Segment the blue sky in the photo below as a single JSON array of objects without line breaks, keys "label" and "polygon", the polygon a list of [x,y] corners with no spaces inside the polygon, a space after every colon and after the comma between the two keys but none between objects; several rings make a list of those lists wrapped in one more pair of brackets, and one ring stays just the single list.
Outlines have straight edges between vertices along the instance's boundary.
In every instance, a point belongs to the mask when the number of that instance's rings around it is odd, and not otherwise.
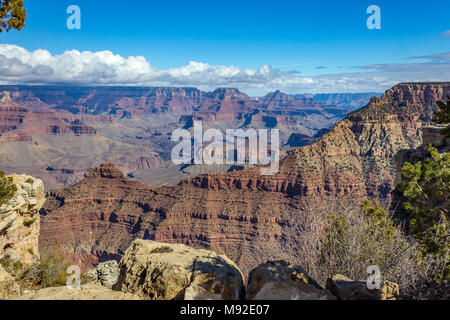
[{"label": "blue sky", "polygon": [[[0,34],[0,43],[18,46],[25,51],[3,48],[0,53],[8,59],[18,58],[23,64],[0,75],[0,83],[38,83],[42,82],[92,84],[171,85],[193,86],[208,89],[218,86],[235,86],[251,94],[261,94],[276,88],[292,93],[300,92],[367,91],[386,89],[397,81],[450,80],[450,31],[450,4],[449,0],[343,1],[266,1],[216,1],[212,0],[172,1],[133,0],[129,1],[85,0],[25,0],[28,17],[26,29]],[[73,3],[81,8],[81,30],[68,30],[66,26],[66,9]],[[381,30],[369,30],[366,25],[368,5],[377,4],[381,9]],[[92,52],[93,56],[75,57],[71,54],[70,59],[81,59],[83,63],[71,61],[72,68],[59,70],[64,53],[71,50]],[[32,53],[39,49],[48,51],[53,60]],[[122,60],[113,59],[97,53],[106,51],[120,56]],[[119,76],[120,72],[130,72],[141,69],[135,77]],[[138,64],[128,58],[143,56]],[[24,69],[41,71],[30,75]],[[73,71],[77,76],[62,75]],[[96,80],[94,71],[102,75]]]}]

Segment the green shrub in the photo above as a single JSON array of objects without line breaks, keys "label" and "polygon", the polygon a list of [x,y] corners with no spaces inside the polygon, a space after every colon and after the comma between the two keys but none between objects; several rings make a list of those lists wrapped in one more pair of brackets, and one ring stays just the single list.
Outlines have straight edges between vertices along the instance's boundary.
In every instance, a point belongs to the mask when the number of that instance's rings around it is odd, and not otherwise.
[{"label": "green shrub", "polygon": [[4,172],[0,171],[0,206],[8,202],[14,195],[17,190],[17,188],[13,181],[14,180],[10,177],[6,177],[4,176]]},{"label": "green shrub", "polygon": [[28,220],[24,220],[23,223],[24,226],[28,227],[32,225],[36,222],[36,218],[35,218]]},{"label": "green shrub", "polygon": [[387,212],[379,205],[366,200],[361,207],[361,214],[355,215],[334,214],[330,216],[328,226],[320,247],[320,254],[318,255],[317,268],[324,274],[323,278],[338,274],[342,274],[352,279],[359,280],[364,280],[368,278],[367,270],[369,266],[375,265],[380,268],[383,280],[390,280],[398,283],[404,293],[413,288],[419,271],[419,259],[417,250],[415,245],[394,223]]},{"label": "green shrub", "polygon": [[405,182],[399,184],[398,188],[406,199],[403,206],[409,214],[409,222],[410,232],[420,244],[422,255],[428,260],[433,259],[440,267],[435,272],[430,280],[443,285],[450,285],[450,216],[449,212],[450,194],[450,153],[444,153],[440,154],[436,148],[429,146],[428,149],[430,157],[413,165],[407,162],[403,165],[402,172]]},{"label": "green shrub", "polygon": [[41,253],[41,257],[39,262],[37,266],[39,275],[38,279],[40,287],[44,288],[48,287],[52,287],[65,286],[68,277],[67,270],[71,263],[67,261],[60,250],[56,248],[57,249],[51,249]]}]

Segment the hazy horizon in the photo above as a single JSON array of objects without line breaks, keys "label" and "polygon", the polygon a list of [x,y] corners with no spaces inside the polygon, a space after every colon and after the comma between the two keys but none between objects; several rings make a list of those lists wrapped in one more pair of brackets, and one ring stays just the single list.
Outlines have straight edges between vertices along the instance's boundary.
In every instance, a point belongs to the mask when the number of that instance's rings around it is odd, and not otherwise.
[{"label": "hazy horizon", "polygon": [[[161,3],[152,1],[139,2],[139,10],[128,9],[132,14],[125,15],[120,2],[79,0],[74,3],[68,1],[26,0],[27,20],[24,30],[0,34],[0,84],[110,85],[176,87],[194,87],[208,92],[219,87],[233,87],[252,96],[260,96],[278,89],[289,94],[333,92],[337,93],[382,92],[401,82],[429,81],[448,81],[450,72],[450,32],[446,15],[450,10],[450,2],[432,0],[425,6],[420,1],[377,1],[379,12],[379,29],[369,29],[372,2],[350,1],[343,3],[311,3],[303,1],[263,1],[258,3],[229,1],[226,6],[205,1]],[[75,21],[80,24],[74,29],[69,25]],[[73,4],[77,5],[79,15],[71,8]]]}]

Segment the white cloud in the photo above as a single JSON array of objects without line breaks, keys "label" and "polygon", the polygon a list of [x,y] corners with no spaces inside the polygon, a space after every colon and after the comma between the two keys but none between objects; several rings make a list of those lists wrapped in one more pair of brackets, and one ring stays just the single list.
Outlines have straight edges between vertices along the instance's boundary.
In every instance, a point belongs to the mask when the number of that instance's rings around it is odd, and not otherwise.
[{"label": "white cloud", "polygon": [[0,83],[7,84],[64,84],[109,85],[160,86],[184,86],[197,87],[204,90],[212,90],[218,87],[236,87],[249,94],[261,94],[278,89],[289,93],[310,92],[349,92],[382,91],[399,82],[412,81],[450,81],[450,52],[414,58],[426,60],[422,62],[393,64],[380,64],[355,67],[356,73],[330,74],[311,77],[300,76],[298,71],[281,71],[268,65],[257,68],[240,68],[232,66],[221,66],[191,61],[188,65],[167,69],[160,69],[153,66],[142,56],[130,57],[126,58],[108,51],[92,52],[67,51],[60,55],[54,55],[42,49],[31,52],[17,45],[0,44]]}]

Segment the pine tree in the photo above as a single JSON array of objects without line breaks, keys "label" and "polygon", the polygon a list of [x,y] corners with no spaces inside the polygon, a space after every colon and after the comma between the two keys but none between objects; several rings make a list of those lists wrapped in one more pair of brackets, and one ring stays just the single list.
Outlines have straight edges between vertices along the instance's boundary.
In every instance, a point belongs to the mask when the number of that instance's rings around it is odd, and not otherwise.
[{"label": "pine tree", "polygon": [[431,255],[436,261],[440,261],[444,266],[440,273],[435,275],[434,281],[448,283],[450,280],[450,217],[449,213],[450,193],[450,153],[446,153],[440,154],[436,148],[429,146],[428,150],[431,156],[423,161],[413,165],[407,162],[404,165],[402,169],[402,176],[405,178],[406,182],[400,184],[399,189],[407,199],[402,206],[410,213],[409,221],[411,234],[421,243],[422,251],[424,255]]},{"label": "pine tree", "polygon": [[4,31],[9,31],[13,29],[21,30],[25,26],[26,14],[26,10],[23,8],[24,4],[24,0],[0,0],[0,33]]},{"label": "pine tree", "polygon": [[448,101],[445,103],[442,101],[437,101],[437,104],[440,110],[435,113],[435,118],[434,122],[438,124],[447,124],[446,128],[442,130],[441,134],[445,136],[446,138],[450,138],[450,96],[447,96]]}]

